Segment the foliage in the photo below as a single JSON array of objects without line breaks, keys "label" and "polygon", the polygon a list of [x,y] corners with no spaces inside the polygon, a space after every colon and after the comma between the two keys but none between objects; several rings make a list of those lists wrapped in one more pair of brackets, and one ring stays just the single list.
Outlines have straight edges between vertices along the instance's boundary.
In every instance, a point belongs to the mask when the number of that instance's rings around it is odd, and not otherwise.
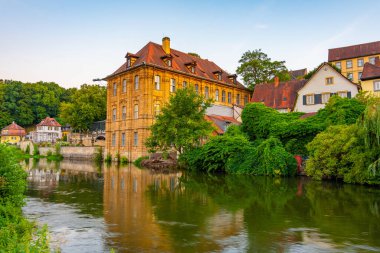
[{"label": "foliage", "polygon": [[95,159],[94,157],[95,162],[99,164],[99,163],[103,162],[104,159],[103,154],[103,149],[100,145],[100,147],[98,147],[95,154]]},{"label": "foliage", "polygon": [[[379,175],[370,176],[366,170],[373,160],[374,153],[370,150],[366,149],[364,141],[363,130],[355,124],[352,125],[345,125],[331,126],[325,131],[317,135],[312,142],[307,145],[310,155],[310,157],[306,165],[306,174],[316,179],[331,178],[340,178],[349,183],[375,183],[376,179],[380,179]],[[380,184],[380,180],[376,182]]]},{"label": "foliage", "polygon": [[238,74],[243,76],[243,80],[247,87],[253,90],[256,84],[262,83],[266,83],[273,79],[277,75],[280,79],[280,81],[290,80],[290,76],[284,64],[284,61],[273,61],[263,52],[259,49],[245,52],[239,61],[240,65],[236,71]]},{"label": "foliage", "polygon": [[149,159],[149,157],[147,156],[143,156],[138,158],[132,163],[137,167],[139,168],[143,167],[141,165],[142,161]]},{"label": "foliage", "polygon": [[62,103],[60,107],[60,115],[74,130],[85,131],[89,129],[93,122],[103,120],[106,118],[106,88],[98,85],[90,85],[84,84],[77,90],[72,94],[71,101]]},{"label": "foliage", "polygon": [[200,58],[201,58],[200,55],[194,52],[190,52],[187,54],[195,57]]},{"label": "foliage", "polygon": [[24,83],[17,81],[13,81],[5,83],[0,83],[0,129],[14,121],[23,126],[31,125],[38,123],[47,116],[55,117],[58,115],[60,103],[70,100],[70,94],[71,90],[66,90],[55,83],[40,82],[34,83]]},{"label": "foliage", "polygon": [[105,159],[106,164],[107,163],[111,163],[112,161],[112,155],[109,153],[108,153]]},{"label": "foliage", "polygon": [[38,230],[35,225],[23,217],[21,208],[24,204],[24,192],[26,188],[26,174],[19,164],[19,163],[15,154],[19,151],[14,147],[0,144],[0,252],[49,252],[47,233],[45,228]]},{"label": "foliage", "polygon": [[128,164],[129,162],[128,158],[124,156],[121,156],[120,161],[121,164]]},{"label": "foliage", "polygon": [[37,144],[34,144],[33,147],[33,154],[34,156],[38,156],[39,154],[39,148]]},{"label": "foliage", "polygon": [[25,151],[26,154],[30,154],[30,144],[28,144]]},{"label": "foliage", "polygon": [[167,151],[173,148],[181,154],[185,151],[200,145],[201,139],[210,135],[212,131],[212,127],[210,123],[204,119],[206,109],[210,106],[210,100],[206,100],[203,96],[198,95],[191,87],[177,90],[175,94],[170,97],[169,103],[164,106],[161,114],[157,116],[155,123],[151,127],[151,135],[147,140],[145,144],[152,152],[159,150],[163,151]]},{"label": "foliage", "polygon": [[55,146],[55,154],[56,156],[60,156],[61,154],[61,144],[60,143],[56,143]]}]

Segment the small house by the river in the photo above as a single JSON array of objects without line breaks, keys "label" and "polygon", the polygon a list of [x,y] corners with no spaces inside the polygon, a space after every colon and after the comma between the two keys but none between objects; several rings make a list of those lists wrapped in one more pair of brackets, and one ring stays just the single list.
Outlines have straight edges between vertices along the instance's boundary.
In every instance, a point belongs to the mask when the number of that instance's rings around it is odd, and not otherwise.
[{"label": "small house by the river", "polygon": [[14,122],[11,123],[11,124],[5,127],[1,130],[1,143],[5,143],[16,144],[23,140],[24,136],[25,138],[26,133],[25,129],[18,125]]}]

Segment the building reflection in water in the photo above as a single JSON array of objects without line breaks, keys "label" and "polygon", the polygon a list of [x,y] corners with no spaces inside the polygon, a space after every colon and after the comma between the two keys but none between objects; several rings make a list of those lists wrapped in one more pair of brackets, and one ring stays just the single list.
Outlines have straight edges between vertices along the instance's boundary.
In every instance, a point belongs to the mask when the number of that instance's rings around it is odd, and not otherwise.
[{"label": "building reflection in water", "polygon": [[120,252],[205,252],[223,249],[245,247],[247,241],[242,211],[231,213],[217,207],[206,195],[187,191],[181,184],[182,172],[164,173],[157,173],[131,166],[124,168],[118,168],[113,166],[104,170],[104,218],[109,230],[109,234],[113,235],[108,245]]}]

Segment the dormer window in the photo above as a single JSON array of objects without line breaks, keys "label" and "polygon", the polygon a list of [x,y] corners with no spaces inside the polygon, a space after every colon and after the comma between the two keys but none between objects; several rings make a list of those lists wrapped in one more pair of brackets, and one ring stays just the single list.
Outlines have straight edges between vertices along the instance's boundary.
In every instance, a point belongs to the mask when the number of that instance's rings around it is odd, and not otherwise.
[{"label": "dormer window", "polygon": [[160,58],[165,62],[165,63],[168,67],[172,67],[172,55],[168,54],[169,55],[166,55]]},{"label": "dormer window", "polygon": [[131,53],[126,53],[128,54],[124,57],[127,59],[127,68],[130,68],[135,62],[135,61],[140,57],[136,55]]},{"label": "dormer window", "polygon": [[191,73],[195,73],[197,63],[195,62],[197,61],[193,61],[191,62],[185,63],[185,65]]},{"label": "dormer window", "polygon": [[213,73],[215,76],[217,80],[222,81],[222,71],[220,70],[216,71],[213,72]]},{"label": "dormer window", "polygon": [[231,75],[228,76],[228,77],[230,81],[234,84],[236,84],[237,83],[236,78],[237,80],[237,75],[235,74]]},{"label": "dormer window", "polygon": [[190,66],[192,67],[190,68],[192,73],[195,73],[195,67],[194,66]]},{"label": "dormer window", "polygon": [[172,60],[170,59],[168,59],[167,62],[166,62],[169,67],[172,67]]},{"label": "dormer window", "polygon": [[127,61],[127,68],[131,67],[131,60],[128,56]]}]

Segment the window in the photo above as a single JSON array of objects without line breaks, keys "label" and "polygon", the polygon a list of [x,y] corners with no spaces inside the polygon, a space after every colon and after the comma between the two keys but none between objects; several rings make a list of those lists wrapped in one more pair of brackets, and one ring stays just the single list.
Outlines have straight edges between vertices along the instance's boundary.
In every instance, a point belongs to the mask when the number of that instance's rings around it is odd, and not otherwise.
[{"label": "window", "polygon": [[337,68],[341,69],[341,62],[336,62],[335,65]]},{"label": "window", "polygon": [[127,67],[129,68],[131,65],[131,60],[128,56],[127,61]]},{"label": "window", "polygon": [[158,102],[156,102],[154,106],[154,115],[157,116],[160,114],[160,103]]},{"label": "window", "polygon": [[245,106],[248,102],[248,95],[245,95],[244,98],[244,104]]},{"label": "window", "polygon": [[309,105],[313,105],[314,103],[314,94],[310,94],[312,95],[306,95],[306,104]]},{"label": "window", "polygon": [[136,91],[139,87],[139,77],[137,74],[134,79],[134,87]]},{"label": "window", "polygon": [[156,75],[154,79],[155,87],[156,90],[160,90],[160,76],[158,75]]},{"label": "window", "polygon": [[327,77],[325,80],[326,85],[330,85],[333,84],[334,80],[334,78],[332,77]]},{"label": "window", "polygon": [[219,91],[220,90],[216,89],[215,94],[215,101],[218,102],[219,100]]},{"label": "window", "polygon": [[133,138],[134,142],[133,140],[134,146],[138,146],[138,132],[134,132],[134,140]]},{"label": "window", "polygon": [[357,66],[359,67],[363,67],[364,63],[364,61],[361,57],[361,59],[358,59],[357,62]]},{"label": "window", "polygon": [[205,98],[208,99],[209,97],[209,87],[207,86],[205,86]]},{"label": "window", "polygon": [[232,96],[231,92],[228,92],[228,103],[232,103]]},{"label": "window", "polygon": [[117,85],[115,82],[113,85],[113,96],[116,96],[117,94]]},{"label": "window", "polygon": [[170,79],[170,92],[175,92],[176,90],[176,84],[175,79],[171,78],[173,79]]},{"label": "window", "polygon": [[115,107],[112,112],[112,121],[116,121],[116,115],[117,111]]},{"label": "window", "polygon": [[172,60],[170,59],[168,59],[167,62],[166,62],[169,67],[173,66],[172,65]]},{"label": "window", "polygon": [[112,135],[112,139],[111,144],[113,147],[116,146],[116,135],[114,132]]},{"label": "window", "polygon": [[342,98],[347,98],[347,92],[345,91],[341,91],[337,93],[339,94],[338,95]]},{"label": "window", "polygon": [[349,73],[347,73],[347,78],[352,81],[353,77],[353,73],[351,72]]},{"label": "window", "polygon": [[222,74],[220,73],[218,73],[218,80],[221,81],[222,79]]},{"label": "window", "polygon": [[126,106],[123,106],[122,109],[122,120],[126,120]]},{"label": "window", "polygon": [[240,105],[240,94],[237,94],[236,97],[236,104],[239,105]]},{"label": "window", "polygon": [[124,148],[125,144],[125,133],[122,133],[121,140],[121,146],[123,146]]},{"label": "window", "polygon": [[358,72],[358,80],[360,80],[362,76],[362,72]]},{"label": "window", "polygon": [[222,94],[222,102],[226,102],[226,93],[223,89]]},{"label": "window", "polygon": [[195,84],[195,91],[198,95],[199,91],[199,87],[198,84]]},{"label": "window", "polygon": [[122,88],[122,92],[125,93],[126,92],[127,80],[125,79],[123,79]]},{"label": "window", "polygon": [[330,97],[330,93],[322,93],[322,104],[324,104],[328,102]]},{"label": "window", "polygon": [[375,64],[375,57],[369,57],[369,63],[374,64]]},{"label": "window", "polygon": [[138,119],[139,115],[137,114],[139,113],[138,108],[138,104],[135,104],[134,107],[134,119]]},{"label": "window", "polygon": [[346,63],[346,68],[352,68],[352,60],[347,60]]},{"label": "window", "polygon": [[380,91],[380,81],[374,81],[374,91]]},{"label": "window", "polygon": [[183,86],[182,84],[183,88],[185,88],[187,87],[187,82],[185,81],[183,81]]},{"label": "window", "polygon": [[192,73],[195,73],[195,66],[191,66],[190,69]]}]

